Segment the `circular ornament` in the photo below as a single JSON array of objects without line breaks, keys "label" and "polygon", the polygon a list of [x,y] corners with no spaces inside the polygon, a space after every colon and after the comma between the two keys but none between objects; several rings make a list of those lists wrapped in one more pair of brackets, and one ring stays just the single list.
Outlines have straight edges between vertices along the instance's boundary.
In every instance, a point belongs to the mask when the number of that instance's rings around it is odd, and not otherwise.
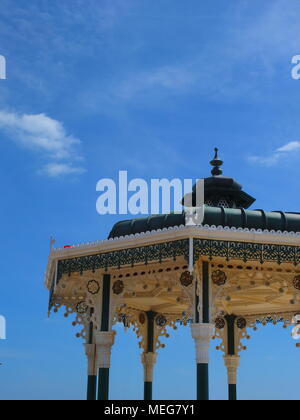
[{"label": "circular ornament", "polygon": [[182,286],[186,287],[190,286],[193,282],[193,277],[189,271],[186,271],[182,273],[180,277],[180,282]]},{"label": "circular ornament", "polygon": [[77,304],[76,309],[78,314],[85,314],[88,310],[88,304],[87,306],[86,302],[82,301]]},{"label": "circular ornament", "polygon": [[237,327],[240,329],[245,329],[247,326],[247,321],[243,318],[238,318],[237,321]]},{"label": "circular ornament", "polygon": [[119,295],[123,293],[124,289],[124,284],[122,280],[120,280],[116,281],[113,285],[113,290],[114,294]]},{"label": "circular ornament", "polygon": [[227,278],[226,273],[220,270],[217,270],[212,273],[212,280],[214,284],[218,286],[222,286],[226,284]]},{"label": "circular ornament", "polygon": [[294,277],[293,284],[295,289],[300,290],[300,275],[298,275]]},{"label": "circular ornament", "polygon": [[87,285],[87,289],[90,294],[95,295],[99,293],[100,289],[100,284],[95,280],[90,280]]},{"label": "circular ornament", "polygon": [[217,329],[222,330],[224,329],[226,324],[224,319],[222,318],[217,318],[215,322],[215,325]]},{"label": "circular ornament", "polygon": [[161,315],[158,315],[156,319],[156,322],[157,326],[162,327],[163,327],[167,324],[167,320],[165,316]]}]

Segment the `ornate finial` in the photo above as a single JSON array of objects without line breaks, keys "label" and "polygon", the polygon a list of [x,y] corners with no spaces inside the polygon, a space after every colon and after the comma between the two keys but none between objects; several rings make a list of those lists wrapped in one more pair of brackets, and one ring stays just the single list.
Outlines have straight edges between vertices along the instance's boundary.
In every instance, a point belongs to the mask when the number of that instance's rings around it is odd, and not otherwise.
[{"label": "ornate finial", "polygon": [[223,161],[219,159],[218,154],[218,148],[215,148],[215,154],[214,158],[210,163],[213,167],[212,171],[211,172],[213,176],[223,175],[222,174],[222,169],[219,167],[223,165]]}]

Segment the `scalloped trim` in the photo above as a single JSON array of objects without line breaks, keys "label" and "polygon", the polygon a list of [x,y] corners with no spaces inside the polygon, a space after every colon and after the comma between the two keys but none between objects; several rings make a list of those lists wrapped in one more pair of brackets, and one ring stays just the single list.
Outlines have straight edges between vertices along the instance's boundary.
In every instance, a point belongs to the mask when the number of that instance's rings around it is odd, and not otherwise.
[{"label": "scalloped trim", "polygon": [[[108,243],[114,243],[134,239],[148,237],[162,233],[173,231],[178,231],[182,230],[191,229],[190,226],[182,225],[178,226],[161,229],[144,232],[113,238],[91,242],[73,245],[69,249],[85,249]],[[242,233],[264,234],[276,236],[293,237],[300,237],[300,232],[294,232],[269,230],[241,228],[232,227],[224,226],[209,225],[205,224],[207,225],[194,227],[196,229],[202,230],[217,231],[237,232]],[[51,252],[55,254],[66,250],[67,248],[62,247],[58,248],[53,248]]]}]

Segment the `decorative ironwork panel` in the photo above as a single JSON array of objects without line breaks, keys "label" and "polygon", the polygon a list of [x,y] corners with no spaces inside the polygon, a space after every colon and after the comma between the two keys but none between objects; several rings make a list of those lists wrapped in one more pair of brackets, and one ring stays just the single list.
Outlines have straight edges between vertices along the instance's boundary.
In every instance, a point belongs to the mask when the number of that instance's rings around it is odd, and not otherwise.
[{"label": "decorative ironwork panel", "polygon": [[136,264],[141,263],[147,264],[148,262],[161,261],[169,259],[176,260],[177,257],[184,256],[188,262],[189,252],[189,242],[188,238],[183,240],[175,241],[141,247],[120,250],[107,253],[91,255],[61,260],[58,263],[58,281],[65,274],[69,274],[77,272],[82,273],[85,271],[94,271],[102,268],[106,269],[110,267],[118,267],[130,265],[133,266]]},{"label": "decorative ironwork panel", "polygon": [[235,259],[236,260],[242,260],[243,262],[252,261],[258,261],[262,263],[266,262],[289,263],[296,265],[300,263],[300,247],[294,246],[282,245],[264,244],[228,241],[222,241],[203,239],[194,239],[194,262],[202,256],[206,256],[211,259],[214,257],[219,257],[226,258],[227,261]]},{"label": "decorative ironwork panel", "polygon": [[246,254],[247,250],[245,248],[244,243],[234,242],[227,242],[226,246],[228,249],[228,260],[235,258],[245,261],[246,257],[247,259]]},{"label": "decorative ironwork panel", "polygon": [[298,254],[298,259],[297,256],[297,247],[287,246],[281,246],[280,248],[279,257],[280,261],[288,262],[292,263],[296,265],[299,261],[299,251]]},{"label": "decorative ironwork panel", "polygon": [[263,249],[264,245],[260,244],[252,243],[243,243],[244,251],[244,256],[243,261],[246,262],[250,260],[255,261],[260,261],[262,264],[264,260],[263,255]]}]

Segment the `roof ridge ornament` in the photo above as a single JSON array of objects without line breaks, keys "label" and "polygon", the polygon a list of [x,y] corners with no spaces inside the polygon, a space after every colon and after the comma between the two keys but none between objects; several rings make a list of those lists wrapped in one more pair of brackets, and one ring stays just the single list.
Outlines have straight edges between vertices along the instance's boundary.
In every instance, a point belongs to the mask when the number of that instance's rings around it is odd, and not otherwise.
[{"label": "roof ridge ornament", "polygon": [[54,248],[54,246],[56,242],[56,239],[52,236],[50,236],[49,245],[50,249],[50,253]]},{"label": "roof ridge ornament", "polygon": [[223,172],[221,168],[219,168],[223,165],[223,161],[219,159],[219,158],[218,154],[219,150],[218,148],[215,148],[215,154],[214,158],[210,163],[213,167],[211,173],[213,176],[217,176],[222,175]]}]

